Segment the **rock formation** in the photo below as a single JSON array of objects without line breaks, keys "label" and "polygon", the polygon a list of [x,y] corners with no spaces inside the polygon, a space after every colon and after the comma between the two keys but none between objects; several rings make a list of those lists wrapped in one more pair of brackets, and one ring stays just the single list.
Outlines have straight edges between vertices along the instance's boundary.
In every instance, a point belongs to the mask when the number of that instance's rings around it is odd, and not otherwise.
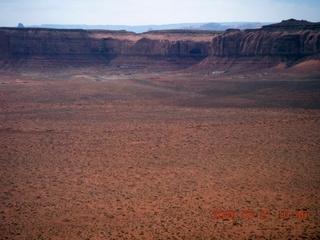
[{"label": "rock formation", "polygon": [[159,62],[160,65],[163,61],[175,63],[179,62],[179,67],[187,67],[191,65],[199,64],[213,68],[213,61],[220,63],[229,60],[236,62],[243,60],[253,63],[256,59],[269,58],[267,65],[269,67],[281,61],[289,64],[293,64],[307,58],[319,59],[320,45],[320,24],[294,20],[282,21],[282,23],[265,26],[261,29],[240,31],[236,29],[230,29],[224,32],[184,30],[154,31],[138,34],[132,32],[120,31],[88,30],[68,30],[25,28],[0,28],[0,66],[7,66],[19,61],[30,62],[43,62],[47,64],[56,65],[69,63],[79,66],[83,64],[129,64],[138,64],[146,66],[151,63]]}]

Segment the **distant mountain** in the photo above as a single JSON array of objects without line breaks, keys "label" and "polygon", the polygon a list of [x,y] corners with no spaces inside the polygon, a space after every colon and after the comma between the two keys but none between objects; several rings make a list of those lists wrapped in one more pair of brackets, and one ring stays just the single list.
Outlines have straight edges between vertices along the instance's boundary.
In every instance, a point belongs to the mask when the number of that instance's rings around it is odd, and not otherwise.
[{"label": "distant mountain", "polygon": [[189,27],[195,30],[205,30],[220,31],[224,31],[228,29],[238,29],[242,30],[247,29],[258,29],[265,25],[271,24],[268,22],[263,23],[257,22],[235,22],[219,23],[209,22],[211,23],[206,23],[199,26],[193,27]]},{"label": "distant mountain", "polygon": [[123,25],[70,25],[48,24],[43,24],[39,26],[31,26],[34,27],[46,28],[67,29],[77,29],[94,30],[98,29],[105,30],[124,30],[133,32],[138,33],[146,32],[152,30],[158,30],[179,29],[184,29],[201,25],[202,24],[196,23],[184,23],[182,24],[177,24],[155,25],[139,25],[135,26]]},{"label": "distant mountain", "polygon": [[154,25],[142,25],[138,26],[120,25],[70,25],[48,24],[43,24],[39,26],[31,26],[29,27],[64,29],[83,29],[90,30],[94,29],[109,30],[124,30],[139,33],[145,32],[153,30],[166,30],[179,29],[200,30],[223,31],[232,28],[241,29],[239,30],[248,29],[255,29],[260,28],[265,25],[269,24],[271,23],[249,22],[227,22],[217,23],[212,22],[208,23],[188,23],[176,24]]}]

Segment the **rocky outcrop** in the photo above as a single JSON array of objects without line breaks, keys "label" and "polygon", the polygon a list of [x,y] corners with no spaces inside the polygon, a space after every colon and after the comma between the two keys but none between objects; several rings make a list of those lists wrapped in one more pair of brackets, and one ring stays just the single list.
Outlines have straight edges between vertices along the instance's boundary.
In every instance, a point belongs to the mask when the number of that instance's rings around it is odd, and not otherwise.
[{"label": "rocky outcrop", "polygon": [[35,29],[24,29],[0,29],[1,49],[1,56],[18,57],[42,57],[56,59],[66,56],[74,57],[78,55],[106,55],[107,49],[104,45],[104,41],[97,41],[94,39],[89,39],[85,31],[79,30],[57,30]]},{"label": "rocky outcrop", "polygon": [[248,30],[244,31],[234,30],[230,30],[213,38],[212,42],[210,55],[221,57],[229,56],[230,57],[264,56],[268,56],[292,58],[302,58],[319,53],[320,51],[320,27],[318,31],[308,30],[302,30],[291,32],[280,30],[276,31],[273,29]]},{"label": "rocky outcrop", "polygon": [[[0,64],[9,61],[23,59],[27,61],[43,60],[47,63],[51,61],[60,64],[72,63],[76,65],[87,64],[109,64],[118,58],[117,64],[122,61],[125,65],[127,58],[129,64],[134,63],[129,59],[133,59],[143,65],[147,65],[158,60],[175,63],[180,60],[180,67],[186,67],[191,64],[204,63],[206,58],[224,59],[228,58],[236,63],[235,59],[257,59],[261,58],[268,59],[276,65],[277,60],[286,61],[299,61],[307,57],[318,58],[320,50],[320,25],[316,23],[309,23],[305,21],[288,20],[281,23],[263,27],[262,29],[241,31],[236,29],[230,29],[224,32],[180,30],[160,31],[149,32],[141,34],[123,31],[73,30],[40,29],[32,28],[0,28]],[[141,61],[136,60],[141,57]]]},{"label": "rocky outcrop", "polygon": [[294,19],[290,19],[288,20],[284,20],[281,22],[280,23],[272,24],[266,26],[262,26],[263,29],[273,30],[275,31],[279,30],[286,31],[313,30],[319,31],[320,27],[320,22],[315,23],[309,22],[305,20],[301,20],[299,21]]},{"label": "rocky outcrop", "polygon": [[33,29],[3,28],[0,31],[0,57],[3,59],[28,59],[41,58],[59,62],[68,60],[76,62],[81,60],[82,64],[87,59],[87,63],[95,63],[99,62],[105,64],[109,61],[119,56],[126,56],[130,57],[135,56],[154,58],[152,57],[180,57],[182,62],[186,58],[197,58],[202,59],[208,56],[208,49],[210,41],[206,43],[187,40],[175,41],[171,41],[164,39],[154,39],[135,34],[135,33],[120,31],[96,31],[74,30]]}]

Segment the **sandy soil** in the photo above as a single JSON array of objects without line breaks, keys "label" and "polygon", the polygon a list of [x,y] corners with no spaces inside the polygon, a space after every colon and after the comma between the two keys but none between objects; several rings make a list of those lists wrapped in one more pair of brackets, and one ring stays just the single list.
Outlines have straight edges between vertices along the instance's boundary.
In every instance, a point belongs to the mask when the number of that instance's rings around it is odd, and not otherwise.
[{"label": "sandy soil", "polygon": [[104,32],[96,31],[98,32],[94,32],[90,33],[90,37],[98,39],[107,38],[111,37],[112,38],[122,40],[128,40],[134,42],[135,42],[145,37],[146,37],[153,40],[157,40],[180,41],[196,41],[211,42],[212,40],[213,35],[213,31],[207,33],[203,32],[200,34],[189,32],[186,34],[184,34],[178,31],[177,32],[173,31],[164,31],[148,32],[141,34],[137,34],[130,32],[123,32],[122,34],[118,32]]},{"label": "sandy soil", "polygon": [[257,73],[245,75],[212,74],[204,75],[178,73],[174,74],[140,74],[136,72],[122,74],[111,69],[96,71],[84,69],[62,73],[37,74],[33,73],[1,74],[0,86],[0,239],[320,239],[320,212],[319,208],[320,190],[320,138],[319,79],[298,79],[288,74]]}]

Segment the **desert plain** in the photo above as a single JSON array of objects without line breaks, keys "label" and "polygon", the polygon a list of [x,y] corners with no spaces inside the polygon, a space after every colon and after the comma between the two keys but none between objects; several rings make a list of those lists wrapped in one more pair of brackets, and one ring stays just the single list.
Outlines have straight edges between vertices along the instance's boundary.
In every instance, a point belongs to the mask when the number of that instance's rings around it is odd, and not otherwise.
[{"label": "desert plain", "polygon": [[0,239],[200,239],[320,239],[320,109],[319,61],[310,61],[289,70],[270,69],[245,72],[217,72],[169,71],[165,72],[127,67],[69,68],[40,71],[1,71],[0,79]]}]

